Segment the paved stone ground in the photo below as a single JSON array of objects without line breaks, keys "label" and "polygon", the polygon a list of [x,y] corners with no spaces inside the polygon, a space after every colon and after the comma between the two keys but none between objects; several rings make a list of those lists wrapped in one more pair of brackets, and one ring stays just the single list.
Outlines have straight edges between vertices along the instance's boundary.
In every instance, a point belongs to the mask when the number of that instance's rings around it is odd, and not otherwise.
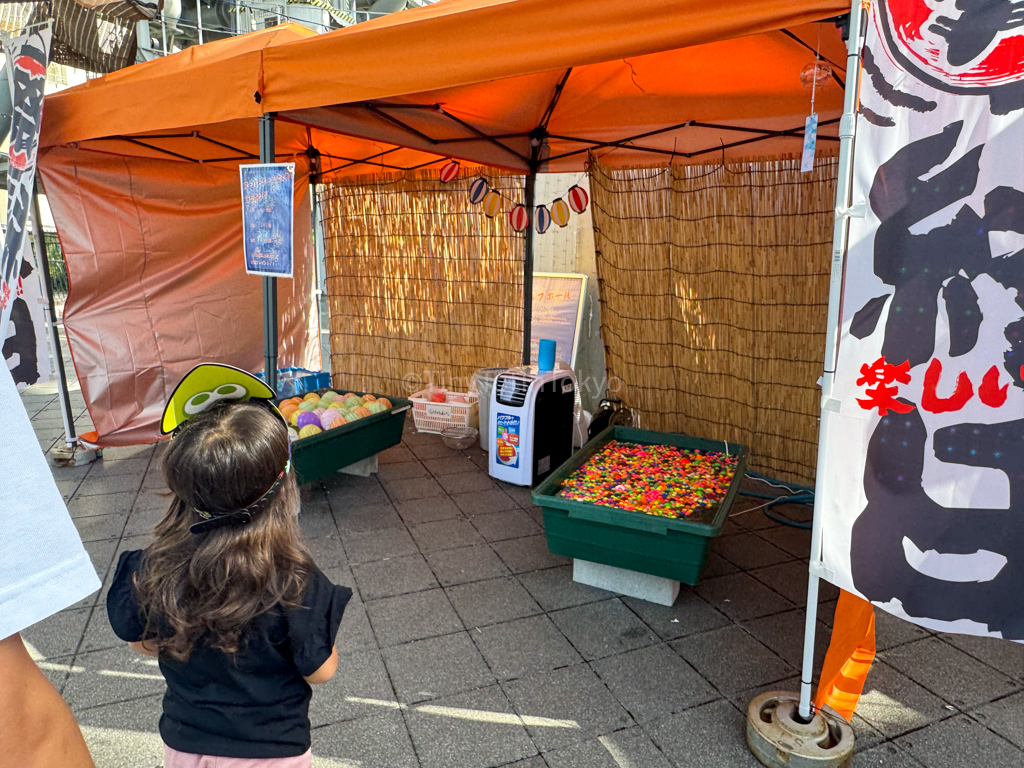
[{"label": "paved stone ground", "polygon": [[[320,768],[545,768],[659,768],[757,766],[744,745],[744,706],[761,689],[798,689],[809,533],[777,525],[757,511],[734,516],[716,541],[700,586],[683,589],[674,608],[664,608],[573,583],[570,561],[547,552],[540,509],[531,505],[528,490],[492,481],[482,451],[451,452],[435,437],[407,431],[403,443],[381,455],[379,475],[363,478],[342,475],[304,488],[300,521],[316,561],[335,582],[355,588],[337,640],[341,661],[336,679],[315,690],[311,711],[314,751]],[[110,449],[92,466],[53,471],[104,585],[104,590],[25,632],[40,665],[71,705],[101,768],[146,768],[159,764],[161,750],[156,728],[164,686],[154,661],[137,657],[112,635],[104,611],[105,590],[120,551],[144,546],[168,502],[160,471],[160,446]],[[932,633],[878,611],[878,656],[854,721],[858,750],[853,766],[1018,768],[1024,764],[1024,645]],[[53,385],[37,385],[23,394],[44,450],[62,436]],[[818,667],[827,643],[836,590],[823,584],[818,637]],[[72,397],[82,426],[87,424],[82,399]]]}]

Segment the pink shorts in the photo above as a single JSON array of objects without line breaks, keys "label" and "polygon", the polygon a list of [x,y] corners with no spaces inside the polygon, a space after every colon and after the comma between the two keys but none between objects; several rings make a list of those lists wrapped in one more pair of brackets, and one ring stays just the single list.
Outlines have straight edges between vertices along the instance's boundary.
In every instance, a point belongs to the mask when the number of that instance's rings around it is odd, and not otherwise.
[{"label": "pink shorts", "polygon": [[311,751],[307,750],[303,755],[293,757],[277,758],[240,758],[202,755],[182,752],[173,749],[165,745],[163,768],[311,768],[312,762]]}]

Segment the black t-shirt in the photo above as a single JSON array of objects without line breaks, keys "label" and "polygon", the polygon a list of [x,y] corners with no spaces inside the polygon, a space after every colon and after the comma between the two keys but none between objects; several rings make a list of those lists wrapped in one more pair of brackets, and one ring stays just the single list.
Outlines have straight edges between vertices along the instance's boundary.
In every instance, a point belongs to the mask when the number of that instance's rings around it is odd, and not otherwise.
[{"label": "black t-shirt", "polygon": [[[164,743],[177,751],[215,756],[250,758],[292,757],[304,754],[310,748],[310,723],[307,715],[312,689],[302,677],[313,674],[330,658],[343,612],[352,590],[332,584],[316,567],[298,608],[276,607],[254,619],[243,635],[239,652],[232,657],[200,640],[184,664],[160,654],[159,665],[167,683],[159,729]],[[108,617],[116,635],[127,642],[143,641],[145,631],[132,578],[140,567],[142,550],[122,553],[107,598]]]}]

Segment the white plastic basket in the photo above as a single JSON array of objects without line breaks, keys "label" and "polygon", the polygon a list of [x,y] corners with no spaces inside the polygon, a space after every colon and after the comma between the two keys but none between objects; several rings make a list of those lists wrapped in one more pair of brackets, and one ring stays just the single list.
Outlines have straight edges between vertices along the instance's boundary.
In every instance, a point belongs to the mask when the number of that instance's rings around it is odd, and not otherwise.
[{"label": "white plastic basket", "polygon": [[[429,388],[409,396],[413,406],[412,413],[416,429],[421,432],[440,434],[445,428],[458,427],[478,428],[478,394],[474,392],[463,393],[434,388]],[[437,392],[442,392],[446,395],[461,395],[467,398],[468,403],[435,403],[430,401],[431,395]]]}]

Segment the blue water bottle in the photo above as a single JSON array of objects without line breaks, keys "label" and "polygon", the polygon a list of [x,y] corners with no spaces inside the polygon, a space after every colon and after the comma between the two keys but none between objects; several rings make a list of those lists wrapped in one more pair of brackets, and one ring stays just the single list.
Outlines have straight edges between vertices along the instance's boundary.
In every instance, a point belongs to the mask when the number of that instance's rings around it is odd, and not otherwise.
[{"label": "blue water bottle", "polygon": [[545,339],[540,339],[538,353],[538,373],[553,371],[555,363],[556,345],[555,340]]}]

